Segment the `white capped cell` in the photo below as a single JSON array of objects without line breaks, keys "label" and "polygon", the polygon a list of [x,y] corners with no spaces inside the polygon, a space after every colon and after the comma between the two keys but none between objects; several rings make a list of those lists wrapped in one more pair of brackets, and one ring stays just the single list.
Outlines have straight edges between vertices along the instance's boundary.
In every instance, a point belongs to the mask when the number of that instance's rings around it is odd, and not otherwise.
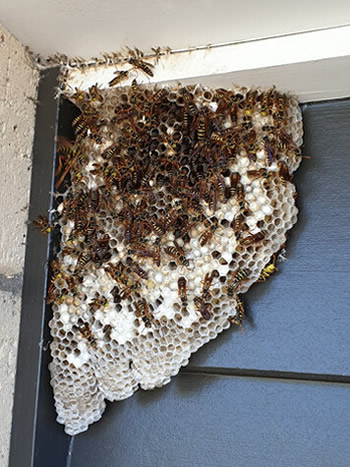
[{"label": "white capped cell", "polygon": [[228,211],[230,212],[226,212],[225,215],[225,219],[230,222],[232,222],[232,221],[234,218],[234,212],[232,211]]},{"label": "white capped cell", "polygon": [[249,208],[253,211],[257,211],[259,208],[259,204],[255,201],[253,201],[249,203]]},{"label": "white capped cell", "polygon": [[155,280],[157,283],[161,283],[162,282],[164,278],[162,274],[159,272],[155,274]]},{"label": "white capped cell", "polygon": [[271,215],[273,211],[272,207],[270,205],[266,204],[264,204],[261,208],[262,212],[266,215]]},{"label": "white capped cell", "polygon": [[193,251],[193,255],[196,259],[197,258],[201,256],[201,251],[198,249],[194,250]]}]

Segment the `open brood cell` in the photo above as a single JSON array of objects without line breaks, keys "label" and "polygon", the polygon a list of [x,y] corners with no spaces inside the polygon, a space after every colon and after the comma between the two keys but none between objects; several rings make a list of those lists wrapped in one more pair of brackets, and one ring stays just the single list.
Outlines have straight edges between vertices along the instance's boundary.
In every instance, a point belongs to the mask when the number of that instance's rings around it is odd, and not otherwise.
[{"label": "open brood cell", "polygon": [[[61,231],[60,251],[52,263],[52,274],[48,297],[53,309],[53,317],[50,323],[52,338],[50,368],[58,418],[69,434],[79,433],[101,417],[105,407],[105,399],[112,401],[128,398],[139,388],[150,389],[164,385],[188,362],[191,354],[232,324],[242,326],[244,306],[239,296],[258,280],[265,280],[274,271],[274,257],[286,242],[287,232],[297,220],[296,191],[291,179],[301,160],[302,127],[300,110],[295,98],[271,90],[227,89],[209,89],[199,86],[158,88],[138,85],[134,81],[133,86],[100,90],[95,85],[87,91],[77,91],[69,97],[82,111],[74,122],[76,137],[74,142],[62,142],[58,148],[59,160],[57,180],[57,225]],[[71,181],[65,185],[68,173]]]}]

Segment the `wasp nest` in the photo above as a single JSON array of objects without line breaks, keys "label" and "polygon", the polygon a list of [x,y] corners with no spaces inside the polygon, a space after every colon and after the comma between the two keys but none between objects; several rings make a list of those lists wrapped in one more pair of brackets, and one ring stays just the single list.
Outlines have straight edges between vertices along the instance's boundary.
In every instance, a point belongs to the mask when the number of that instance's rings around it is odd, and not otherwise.
[{"label": "wasp nest", "polygon": [[[258,280],[264,280],[275,270],[274,257],[285,243],[287,232],[297,220],[296,191],[291,179],[301,160],[302,126],[300,110],[296,99],[274,90],[209,89],[199,86],[154,88],[150,86],[138,86],[135,82],[129,87],[100,90],[94,85],[87,92],[77,90],[70,98],[82,111],[73,123],[77,139],[73,142],[62,142],[58,149],[57,190],[57,225],[61,232],[60,251],[53,261],[48,298],[54,312],[50,325],[53,340],[51,345],[52,361],[50,367],[58,420],[71,435],[84,431],[102,416],[106,399],[112,401],[128,398],[139,388],[150,389],[164,385],[188,362],[191,354],[232,324],[242,326],[244,307],[239,296]],[[36,222],[45,233],[53,228],[42,218]]]}]

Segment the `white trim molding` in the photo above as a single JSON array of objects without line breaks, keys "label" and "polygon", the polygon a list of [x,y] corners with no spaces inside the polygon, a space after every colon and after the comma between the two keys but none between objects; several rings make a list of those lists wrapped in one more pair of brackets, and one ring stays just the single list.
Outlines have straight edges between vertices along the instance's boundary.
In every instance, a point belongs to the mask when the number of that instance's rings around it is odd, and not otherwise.
[{"label": "white trim molding", "polygon": [[[154,78],[141,73],[137,77],[137,83],[158,83],[181,82],[187,84],[196,83],[216,87],[230,87],[234,84],[248,86],[270,87],[275,84],[280,91],[292,92],[303,102],[342,98],[350,96],[350,25],[345,26],[263,38],[226,44],[194,48],[187,51],[175,51],[161,56],[154,68]],[[66,87],[74,92],[75,88],[86,89],[96,83],[101,87],[106,87],[115,75],[116,69],[126,69],[131,66],[127,64],[119,66],[106,64],[81,68],[70,68],[66,76]],[[123,81],[120,85],[129,85],[135,76],[131,73],[130,79]]]}]

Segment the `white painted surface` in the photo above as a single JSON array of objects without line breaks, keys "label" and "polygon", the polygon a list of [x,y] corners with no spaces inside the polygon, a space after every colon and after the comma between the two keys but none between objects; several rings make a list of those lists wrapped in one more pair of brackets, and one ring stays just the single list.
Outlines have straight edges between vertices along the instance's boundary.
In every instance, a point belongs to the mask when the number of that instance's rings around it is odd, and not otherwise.
[{"label": "white painted surface", "polygon": [[[120,85],[130,85],[133,78],[137,77],[138,83],[151,83],[177,81],[188,84],[195,83],[216,87],[232,87],[233,83],[238,85],[270,87],[275,84],[279,89],[296,94],[301,102],[350,96],[350,82],[348,78],[350,69],[350,26],[320,31],[316,31],[243,43],[162,56],[154,69],[154,78],[132,71],[128,80],[123,81]],[[87,89],[97,82],[100,87],[108,87],[109,80],[113,80],[115,69],[131,69],[129,64],[121,66],[111,65],[92,67],[83,70],[71,68],[67,85],[73,93],[77,89]]]},{"label": "white painted surface", "polygon": [[55,52],[65,53],[70,56],[82,56],[86,58],[105,52],[118,50],[125,45],[138,47],[145,50],[158,45],[169,46],[174,49],[192,46],[236,41],[346,24],[350,24],[350,3],[343,0],[295,0],[291,1],[271,0],[260,1],[256,0],[241,1],[235,0],[199,0],[191,2],[187,0],[100,0],[3,0],[0,4],[0,17],[2,21],[22,43],[29,46],[36,52],[46,56]]},{"label": "white painted surface", "polygon": [[0,467],[8,466],[8,454],[10,437],[18,337],[21,305],[22,281],[24,262],[26,223],[28,212],[32,149],[35,115],[35,105],[32,99],[36,99],[36,91],[39,73],[31,68],[22,45],[0,26],[0,169],[1,176],[0,201],[1,222],[0,227]]}]

